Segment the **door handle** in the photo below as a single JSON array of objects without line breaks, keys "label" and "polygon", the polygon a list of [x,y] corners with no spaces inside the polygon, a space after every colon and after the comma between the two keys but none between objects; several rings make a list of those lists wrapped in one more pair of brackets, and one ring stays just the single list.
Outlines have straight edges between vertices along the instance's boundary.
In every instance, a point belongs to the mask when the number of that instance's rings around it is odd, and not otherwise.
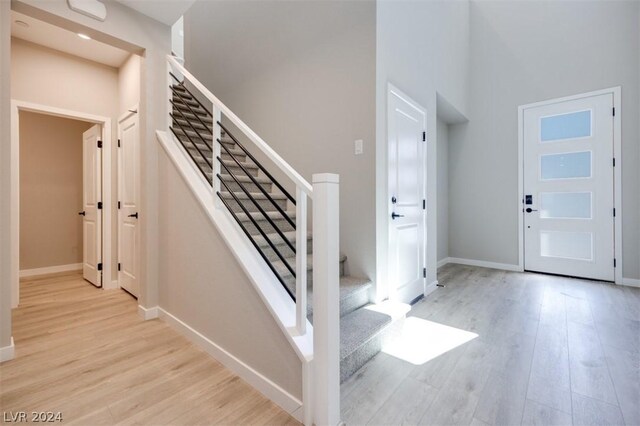
[{"label": "door handle", "polygon": [[404,217],[404,215],[400,215],[395,213],[396,212],[392,212],[391,216],[392,220],[396,220],[395,219],[400,217]]},{"label": "door handle", "polygon": [[84,211],[82,211],[78,213],[78,215],[85,216],[86,214],[86,212]]},{"label": "door handle", "polygon": [[535,212],[533,211],[538,211],[537,209],[533,209],[529,207],[528,209],[527,207],[525,211],[528,213]]},{"label": "door handle", "polygon": [[133,214],[129,214],[128,217],[130,217],[138,219],[138,212],[137,212]]}]

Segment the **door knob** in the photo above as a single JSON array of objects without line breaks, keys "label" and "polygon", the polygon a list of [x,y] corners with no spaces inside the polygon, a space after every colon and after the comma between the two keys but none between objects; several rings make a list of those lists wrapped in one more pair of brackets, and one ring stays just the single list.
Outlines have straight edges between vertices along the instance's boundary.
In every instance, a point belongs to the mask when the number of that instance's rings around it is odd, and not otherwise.
[{"label": "door knob", "polygon": [[392,212],[391,216],[392,220],[396,220],[395,219],[400,217],[404,217],[404,215],[400,215],[395,213],[396,212]]},{"label": "door knob", "polygon": [[525,211],[528,213],[535,212],[533,211],[538,211],[537,209],[533,209],[529,207],[528,209],[527,207]]},{"label": "door knob", "polygon": [[130,217],[138,219],[138,212],[136,212],[136,213],[128,215],[128,217]]},{"label": "door knob", "polygon": [[86,215],[85,211],[82,211],[78,213],[79,215],[84,216]]}]

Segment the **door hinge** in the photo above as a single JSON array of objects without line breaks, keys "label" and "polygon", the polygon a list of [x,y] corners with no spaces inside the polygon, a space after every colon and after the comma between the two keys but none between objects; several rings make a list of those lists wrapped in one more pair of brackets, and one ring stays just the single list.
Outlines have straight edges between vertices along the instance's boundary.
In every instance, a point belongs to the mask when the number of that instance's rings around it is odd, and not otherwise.
[{"label": "door hinge", "polygon": [[118,271],[121,271],[121,263],[118,263],[117,268]]},{"label": "door hinge", "polygon": [[98,263],[97,265],[97,269],[98,271],[102,271],[102,263]]},{"label": "door hinge", "polygon": [[117,206],[118,209],[122,208],[121,207],[121,203],[122,202],[118,201]]},{"label": "door hinge", "polygon": [[615,107],[613,107],[612,110],[612,114],[615,118]]},{"label": "door hinge", "polygon": [[617,268],[617,261],[615,257],[613,260],[614,269],[616,266]]},{"label": "door hinge", "polygon": [[613,167],[615,167],[616,163],[615,158],[613,158]]},{"label": "door hinge", "polygon": [[98,202],[97,207],[97,209],[101,209],[103,208],[103,204],[102,202]]},{"label": "door hinge", "polygon": [[97,142],[97,146],[98,148],[102,148],[102,141],[98,140]]},{"label": "door hinge", "polygon": [[423,199],[423,210],[427,209],[426,208],[426,199]]},{"label": "door hinge", "polygon": [[616,208],[613,208],[613,217],[616,217]]},{"label": "door hinge", "polygon": [[423,278],[426,278],[426,268],[423,268]]},{"label": "door hinge", "polygon": [[425,142],[426,140],[426,131],[423,131],[422,134],[422,141]]},{"label": "door hinge", "polygon": [[117,144],[118,148],[122,147],[121,146],[121,141],[122,140],[118,139]]}]

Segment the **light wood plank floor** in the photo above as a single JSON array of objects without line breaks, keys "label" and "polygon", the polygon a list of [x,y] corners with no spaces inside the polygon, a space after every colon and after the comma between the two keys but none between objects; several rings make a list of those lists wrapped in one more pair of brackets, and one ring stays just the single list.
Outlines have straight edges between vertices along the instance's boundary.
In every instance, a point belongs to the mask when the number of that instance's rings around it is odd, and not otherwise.
[{"label": "light wood plank floor", "polygon": [[[391,354],[392,350],[383,351],[342,385],[342,418],[349,425],[429,424],[482,425],[640,425],[640,290],[598,282],[537,274],[510,272],[448,264],[439,271],[439,281],[446,285],[415,305],[410,315],[415,323],[440,324],[475,333],[477,337],[425,362],[409,362]],[[431,340],[427,329],[423,339],[428,349]]]},{"label": "light wood plank floor", "polygon": [[16,359],[0,364],[0,411],[44,411],[61,412],[65,424],[93,425],[128,424],[144,425],[247,424],[298,424],[294,419],[216,361],[159,320],[143,321],[137,316],[137,304],[132,297],[120,290],[107,291],[95,288],[76,274],[30,279],[21,283],[21,304],[13,313],[13,334],[16,347]]}]

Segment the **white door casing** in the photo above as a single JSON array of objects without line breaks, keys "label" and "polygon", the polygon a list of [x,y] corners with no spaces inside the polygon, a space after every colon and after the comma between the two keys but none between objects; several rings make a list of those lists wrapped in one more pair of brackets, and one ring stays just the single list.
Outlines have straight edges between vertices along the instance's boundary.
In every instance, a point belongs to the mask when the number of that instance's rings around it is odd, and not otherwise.
[{"label": "white door casing", "polygon": [[102,159],[100,146],[101,140],[101,125],[95,125],[83,133],[83,249],[83,277],[97,287],[102,287],[102,211],[101,207],[102,201]]},{"label": "white door casing", "polygon": [[523,113],[523,184],[524,268],[527,270],[611,281],[615,278],[614,259],[615,255],[614,242],[614,129],[613,94],[607,93],[526,108]]},{"label": "white door casing", "polygon": [[426,280],[424,276],[426,251],[425,214],[425,187],[426,149],[425,145],[426,111],[394,88],[390,88],[388,94],[388,186],[389,244],[388,267],[389,297],[394,300],[408,304],[424,294]]},{"label": "white door casing", "polygon": [[135,297],[139,297],[139,254],[140,242],[138,221],[139,209],[139,121],[137,113],[130,113],[120,120],[118,126],[118,257],[118,264],[119,268],[118,279],[120,286]]}]

